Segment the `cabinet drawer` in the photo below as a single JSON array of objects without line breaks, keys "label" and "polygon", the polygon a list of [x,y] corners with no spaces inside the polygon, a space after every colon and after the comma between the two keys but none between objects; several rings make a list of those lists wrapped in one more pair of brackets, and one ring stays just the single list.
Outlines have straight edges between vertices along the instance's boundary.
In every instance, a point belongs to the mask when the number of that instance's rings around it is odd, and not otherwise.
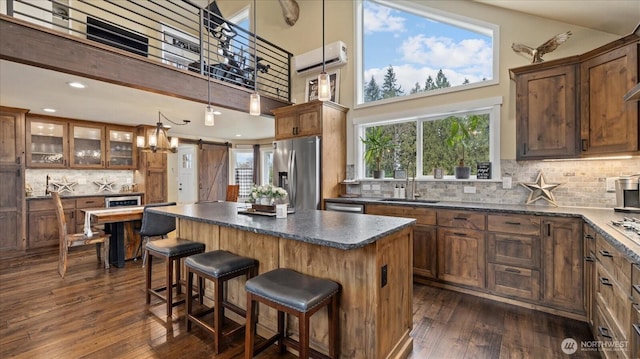
[{"label": "cabinet drawer", "polygon": [[608,322],[619,335],[622,340],[626,340],[628,336],[628,332],[631,326],[630,319],[630,314],[631,304],[626,293],[611,277],[611,276],[600,263],[597,263],[596,268],[597,273],[596,278],[596,296],[602,306],[602,313],[608,317]]},{"label": "cabinet drawer", "polygon": [[367,204],[365,213],[369,214],[378,215],[397,216],[401,217],[404,216],[404,207],[400,206],[375,205]]},{"label": "cabinet drawer", "polygon": [[640,308],[638,304],[633,304],[631,309],[632,313],[632,321],[631,319],[632,327],[630,333],[630,358],[636,358],[640,357]]},{"label": "cabinet drawer", "polygon": [[634,303],[640,304],[640,266],[637,264],[632,264],[631,285],[632,283],[631,293],[632,299]]},{"label": "cabinet drawer", "polygon": [[104,197],[88,197],[84,198],[80,198],[76,199],[76,208],[78,209],[91,208],[101,208],[105,207],[105,201]]},{"label": "cabinet drawer", "polygon": [[489,263],[487,266],[487,285],[488,289],[502,295],[534,300],[540,300],[540,271],[518,267]]},{"label": "cabinet drawer", "polygon": [[619,338],[612,326],[609,319],[603,310],[603,306],[601,303],[597,303],[594,318],[594,325],[593,329],[594,339],[602,342],[602,348],[609,348],[605,350],[600,350],[600,352],[606,359],[625,359],[627,358],[625,350],[621,348],[614,348],[613,342],[618,342],[621,340],[625,340]]},{"label": "cabinet drawer", "polygon": [[444,210],[442,211],[438,211],[437,216],[437,225],[450,227],[483,230],[485,229],[485,214],[466,211],[454,211]]},{"label": "cabinet drawer", "polygon": [[541,239],[537,236],[527,236],[511,234],[495,233],[489,233],[487,239],[487,261],[495,263],[536,269],[540,269]]},{"label": "cabinet drawer", "polygon": [[598,260],[611,276],[619,285],[623,289],[627,295],[630,295],[631,275],[631,263],[616,249],[600,235],[596,235],[596,255]]},{"label": "cabinet drawer", "polygon": [[487,225],[489,231],[502,232],[526,235],[540,235],[540,229],[541,221],[540,217],[525,215],[487,215]]},{"label": "cabinet drawer", "polygon": [[[42,200],[32,200],[28,202],[28,208],[29,212],[34,211],[55,210],[55,205],[53,200],[44,199]],[[75,207],[75,199],[62,199],[61,201],[64,209],[71,209]]]},{"label": "cabinet drawer", "polygon": [[436,211],[432,209],[425,208],[419,207],[406,207],[405,216],[417,219],[417,224],[428,225],[436,225]]}]

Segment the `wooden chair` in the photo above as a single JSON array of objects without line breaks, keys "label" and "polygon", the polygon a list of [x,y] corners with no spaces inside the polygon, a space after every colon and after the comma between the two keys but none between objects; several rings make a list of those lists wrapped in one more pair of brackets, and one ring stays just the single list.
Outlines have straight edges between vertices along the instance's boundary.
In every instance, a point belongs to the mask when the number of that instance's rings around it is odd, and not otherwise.
[{"label": "wooden chair", "polygon": [[[68,248],[84,245],[96,244],[98,245],[102,244],[102,256],[104,260],[105,269],[109,269],[109,252],[110,234],[107,234],[98,229],[93,229],[94,233],[91,237],[87,237],[84,233],[70,234],[68,233],[66,220],[62,203],[58,192],[51,192],[55,204],[57,217],[59,226],[59,254],[58,271],[63,279],[67,268]],[[96,253],[99,261],[100,259],[100,252],[99,249]]]},{"label": "wooden chair", "polygon": [[237,202],[239,194],[239,185],[228,185],[227,188],[226,197],[226,201],[235,202]]}]

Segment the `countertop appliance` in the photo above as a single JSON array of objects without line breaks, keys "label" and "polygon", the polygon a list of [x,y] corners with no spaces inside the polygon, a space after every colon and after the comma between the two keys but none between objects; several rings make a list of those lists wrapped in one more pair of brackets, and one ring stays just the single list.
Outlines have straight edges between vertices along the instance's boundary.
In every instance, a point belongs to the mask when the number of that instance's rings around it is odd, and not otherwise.
[{"label": "countertop appliance", "polygon": [[137,206],[141,205],[141,195],[128,195],[130,196],[109,197],[105,197],[105,207],[107,208],[127,206]]},{"label": "countertop appliance", "polygon": [[314,136],[312,137],[307,137],[276,141],[273,144],[274,149],[273,166],[273,176],[275,185],[284,188],[288,194],[289,207],[296,209],[320,209],[321,187],[320,179],[321,175],[321,141],[319,137]]},{"label": "countertop appliance", "polygon": [[616,206],[615,210],[629,212],[640,213],[640,175],[629,176],[621,177],[616,180]]}]

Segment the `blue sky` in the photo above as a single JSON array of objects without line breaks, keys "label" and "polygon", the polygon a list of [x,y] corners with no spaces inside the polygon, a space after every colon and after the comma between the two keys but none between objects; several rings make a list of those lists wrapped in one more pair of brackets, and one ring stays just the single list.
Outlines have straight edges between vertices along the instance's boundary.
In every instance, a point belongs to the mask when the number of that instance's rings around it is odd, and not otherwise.
[{"label": "blue sky", "polygon": [[365,82],[369,82],[373,74],[377,83],[381,85],[388,66],[393,65],[397,80],[407,95],[417,81],[423,86],[428,74],[434,78],[439,69],[443,70],[452,86],[459,85],[467,78],[472,82],[491,78],[493,50],[491,37],[446,24],[379,5],[370,1],[364,1],[364,43],[365,53],[364,60],[365,72],[364,76]]}]

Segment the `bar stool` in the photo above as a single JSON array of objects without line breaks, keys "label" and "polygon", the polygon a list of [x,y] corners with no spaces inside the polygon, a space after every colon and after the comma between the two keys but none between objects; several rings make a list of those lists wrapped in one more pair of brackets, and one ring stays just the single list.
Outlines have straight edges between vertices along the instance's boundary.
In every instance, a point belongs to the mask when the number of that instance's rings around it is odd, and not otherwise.
[{"label": "bar stool", "polygon": [[[186,306],[187,310],[186,319],[187,331],[191,331],[191,323],[195,324],[214,336],[214,347],[216,355],[220,353],[221,343],[225,338],[233,336],[244,328],[244,324],[223,334],[224,319],[225,321],[224,310],[226,308],[246,318],[246,311],[239,307],[227,301],[224,294],[224,285],[226,281],[244,275],[249,279],[256,275],[258,263],[255,259],[239,256],[224,250],[217,250],[190,256],[184,261],[187,269],[187,298]],[[214,306],[208,308],[203,305],[204,290],[203,278],[213,281],[215,294]],[[198,275],[199,302],[205,309],[194,314],[192,304],[193,298],[192,294],[193,274]],[[200,318],[212,312],[214,318],[212,326]]]},{"label": "bar stool", "polygon": [[[245,287],[247,294],[247,307],[245,345],[245,359],[249,359],[277,341],[279,350],[282,355],[288,346],[298,350],[300,358],[306,359],[310,356],[326,358],[323,354],[309,348],[309,320],[312,315],[324,306],[328,306],[329,348],[329,358],[334,359],[338,357],[338,296],[340,285],[333,281],[310,276],[289,269],[279,268],[257,276],[247,281]],[[278,310],[278,332],[259,346],[254,348],[255,322],[255,306],[256,302],[263,303]],[[285,320],[285,313],[297,316],[299,325],[299,341],[295,341],[286,335]]]},{"label": "bar stool", "polygon": [[[167,306],[167,318],[172,317],[172,307],[184,302],[185,299],[173,302],[173,288],[176,287],[178,295],[182,293],[180,270],[180,259],[194,254],[203,253],[205,249],[205,244],[179,238],[165,239],[147,242],[145,246],[146,255],[156,256],[166,261],[166,286],[151,289],[152,258],[149,258],[146,268],[146,303],[150,305],[150,297],[153,295],[165,301]],[[173,282],[174,262],[175,264],[176,280]],[[161,294],[166,290],[166,295]]]}]

